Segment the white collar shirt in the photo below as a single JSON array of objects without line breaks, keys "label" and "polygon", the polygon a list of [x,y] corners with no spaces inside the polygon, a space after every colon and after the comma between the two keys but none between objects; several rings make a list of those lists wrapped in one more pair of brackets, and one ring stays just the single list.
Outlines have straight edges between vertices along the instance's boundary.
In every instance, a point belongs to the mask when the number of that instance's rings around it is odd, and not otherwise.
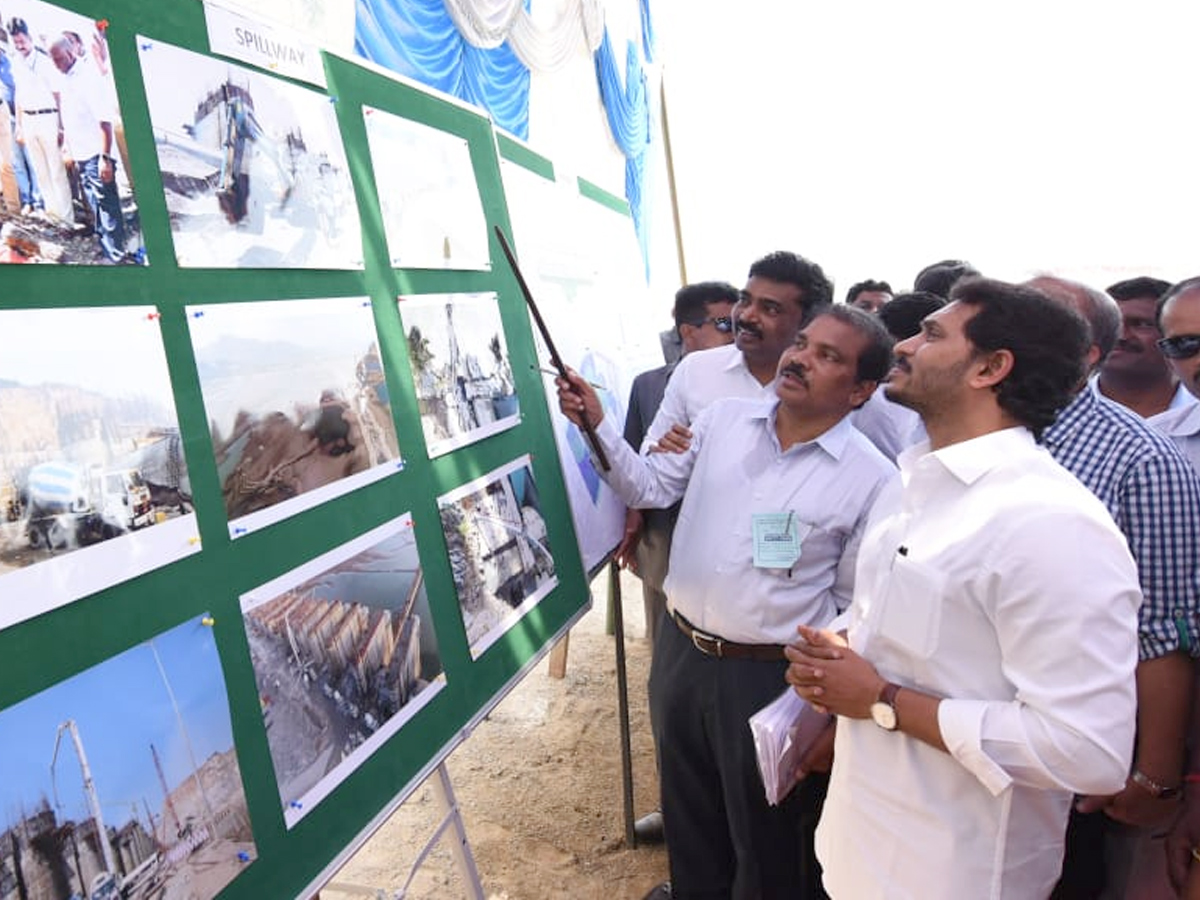
[{"label": "white collar shirt", "polygon": [[913,410],[887,399],[883,384],[880,384],[865,403],[851,414],[851,420],[855,427],[868,437],[877,448],[891,460],[895,461],[900,452],[926,439],[927,435],[919,415]]},{"label": "white collar shirt", "polygon": [[1149,418],[1147,422],[1163,434],[1172,439],[1200,475],[1200,403],[1193,402],[1189,404],[1171,408],[1164,412]]},{"label": "white collar shirt", "polygon": [[27,57],[16,50],[12,55],[14,59],[13,72],[15,83],[15,101],[19,109],[29,112],[57,109],[57,104],[54,94],[58,90],[61,76],[49,55],[45,52],[35,47]]},{"label": "white collar shirt", "polygon": [[[782,450],[775,431],[777,401],[724,400],[709,406],[692,425],[693,439],[686,454],[658,453],[640,457],[625,442],[608,416],[597,430],[613,467],[606,480],[630,507],[666,507],[683,497],[674,533],[664,587],[669,605],[701,630],[727,640],[744,643],[791,643],[799,624],[825,627],[848,604],[852,593],[855,561],[868,509],[882,486],[895,475],[895,468],[845,417],[817,438]],[[754,566],[753,516],[760,513],[792,513],[802,536],[799,558],[789,570]]]},{"label": "white collar shirt", "polygon": [[[104,151],[100,117],[109,115],[107,101],[99,73],[88,67],[92,64],[86,60],[76,60],[70,70],[62,76],[62,88],[60,109],[64,134],[71,157],[81,163],[99,155]],[[116,151],[114,145],[109,152]]]},{"label": "white collar shirt", "polygon": [[[1156,415],[1162,415],[1167,412],[1196,405],[1197,400],[1180,382],[1173,395],[1166,410]],[[1089,377],[1088,384],[1094,395],[1107,398],[1100,389],[1099,374],[1097,373]]]},{"label": "white collar shirt", "polygon": [[886,487],[871,513],[859,558],[854,599],[849,614],[849,643],[888,680],[941,697],[937,722],[948,754],[901,732],[886,732],[867,719],[839,720],[830,788],[816,837],[826,888],[833,897],[1020,900],[1048,896],[1060,873],[1066,825],[1073,794],[1111,794],[1124,787],[1133,747],[1139,592],[1136,568],[1122,537],[1102,504],[1019,427],[929,452],[927,442],[900,454],[901,479]]},{"label": "white collar shirt", "polygon": [[668,384],[658,411],[646,433],[642,447],[643,453],[676,423],[689,427],[706,407],[717,400],[728,398],[761,399],[774,399],[774,380],[762,385],[749,370],[742,353],[734,343],[711,349],[689,353],[680,360]]}]

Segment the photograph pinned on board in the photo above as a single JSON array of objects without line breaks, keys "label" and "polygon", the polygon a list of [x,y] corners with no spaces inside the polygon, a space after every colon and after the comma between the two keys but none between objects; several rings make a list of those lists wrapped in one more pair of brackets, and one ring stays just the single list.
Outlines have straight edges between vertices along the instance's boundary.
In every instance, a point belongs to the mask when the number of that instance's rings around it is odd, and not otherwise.
[{"label": "photograph pinned on board", "polygon": [[358,211],[331,97],[226,61],[139,36],[138,49],[177,261],[181,267],[363,269],[363,252]]},{"label": "photograph pinned on board", "polygon": [[202,615],[141,643],[0,712],[0,829],[0,893],[29,900],[155,900],[185,897],[208,900],[221,892],[257,855],[232,732],[226,687],[209,617]]},{"label": "photograph pinned on board", "polygon": [[13,0],[5,4],[0,40],[0,96],[6,101],[0,118],[0,263],[39,263],[93,265],[145,265],[147,261],[122,118],[115,89],[105,22],[38,0]]},{"label": "photograph pinned on board", "polygon": [[0,310],[0,330],[5,342],[0,365],[0,629],[201,551],[190,485],[157,311],[153,306]]},{"label": "photograph pinned on board", "polygon": [[400,297],[399,306],[428,455],[433,458],[520,424],[520,411],[497,296],[490,294],[449,294]]},{"label": "photograph pinned on board", "polygon": [[490,270],[488,229],[467,139],[369,106],[362,107],[379,201],[392,266],[407,268],[477,270]]},{"label": "photograph pinned on board", "polygon": [[439,692],[446,683],[410,514],[405,514],[241,596],[241,608],[286,826],[291,828],[375,752]]},{"label": "photograph pinned on board", "polygon": [[438,498],[439,510],[460,609],[472,659],[477,658],[553,590],[558,581],[536,483],[533,476],[530,456],[525,455]]},{"label": "photograph pinned on board", "polygon": [[364,297],[351,297],[228,303],[185,308],[231,536],[237,538],[394,473],[403,467],[370,300]]}]

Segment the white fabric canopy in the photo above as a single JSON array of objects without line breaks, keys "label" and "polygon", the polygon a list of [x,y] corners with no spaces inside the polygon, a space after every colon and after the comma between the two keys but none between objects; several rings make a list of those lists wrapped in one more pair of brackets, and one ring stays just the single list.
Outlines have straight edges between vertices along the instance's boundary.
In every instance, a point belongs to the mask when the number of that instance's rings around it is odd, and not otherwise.
[{"label": "white fabric canopy", "polygon": [[485,49],[497,47],[506,40],[522,63],[532,71],[551,72],[561,68],[583,48],[589,56],[599,47],[604,31],[604,11],[601,0],[562,0],[560,13],[552,24],[545,26],[537,24],[525,9],[523,0],[444,0],[446,8],[461,34],[471,45]]}]

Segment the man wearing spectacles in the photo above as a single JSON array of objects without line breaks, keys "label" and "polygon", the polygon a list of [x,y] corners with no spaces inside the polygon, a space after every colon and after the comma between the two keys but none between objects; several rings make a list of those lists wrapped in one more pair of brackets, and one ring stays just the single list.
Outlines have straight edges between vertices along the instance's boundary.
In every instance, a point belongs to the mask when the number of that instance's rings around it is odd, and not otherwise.
[{"label": "man wearing spectacles", "polygon": [[[1134,764],[1124,789],[1113,796],[1084,796],[1077,801],[1068,832],[1063,877],[1052,896],[1057,900],[1076,897],[1170,896],[1162,840],[1178,807],[1193,682],[1193,656],[1200,653],[1200,587],[1196,567],[1200,554],[1200,482],[1175,445],[1135,414],[1081,383],[1073,399],[1044,434],[1044,443],[1056,459],[1103,502],[1125,536],[1137,565],[1144,600],[1139,613],[1139,659],[1136,671],[1137,713]],[[1089,324],[1092,340],[1086,356],[1087,369],[1097,370],[1116,344],[1122,328],[1121,312],[1110,295],[1076,282],[1042,275],[1028,284],[1082,314]]]},{"label": "man wearing spectacles", "polygon": [[[1164,293],[1158,304],[1156,318],[1163,337],[1157,343],[1157,347],[1179,380],[1181,388],[1195,398],[1200,400],[1200,277],[1193,277],[1177,284]],[[1176,406],[1151,418],[1149,422],[1174,440],[1200,473],[1200,402]]]},{"label": "man wearing spectacles", "polygon": [[[1193,277],[1174,285],[1159,300],[1157,318],[1163,336],[1157,343],[1185,389],[1200,400],[1200,277]],[[1184,811],[1177,820],[1167,840],[1169,874],[1173,884],[1185,899],[1200,896],[1200,846],[1200,694],[1193,699],[1190,749],[1191,753],[1184,788]],[[1200,402],[1187,407],[1169,410],[1150,419],[1150,423],[1172,438],[1200,473]]]},{"label": "man wearing spectacles", "polygon": [[1156,307],[1159,300],[1170,287],[1168,282],[1148,277],[1138,277],[1119,282],[1108,287],[1106,292],[1116,300],[1120,311],[1122,327],[1115,346],[1100,368],[1099,376],[1092,382],[1093,388],[1111,400],[1119,403],[1145,418],[1195,402],[1181,386],[1155,342],[1162,336],[1156,316]]},{"label": "man wearing spectacles", "polygon": [[[615,552],[619,563],[636,572],[642,581],[647,639],[653,645],[666,600],[662,588],[677,507],[666,510],[627,510],[624,540]],[[675,295],[673,317],[684,355],[733,343],[731,310],[738,299],[738,291],[726,282],[702,282],[683,286]],[[669,380],[676,367],[674,362],[639,374],[632,383],[624,430],[624,438],[636,450],[640,449],[646,433],[660,406]],[[644,825],[639,838],[645,841],[661,840],[661,825],[656,822]]]}]

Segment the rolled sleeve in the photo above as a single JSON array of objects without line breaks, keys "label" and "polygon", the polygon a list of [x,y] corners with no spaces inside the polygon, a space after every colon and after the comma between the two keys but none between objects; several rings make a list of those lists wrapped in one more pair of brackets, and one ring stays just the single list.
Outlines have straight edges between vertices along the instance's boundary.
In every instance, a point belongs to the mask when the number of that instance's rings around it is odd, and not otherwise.
[{"label": "rolled sleeve", "polygon": [[986,701],[964,700],[942,700],[938,707],[938,723],[942,738],[952,756],[978,779],[994,795],[999,795],[1012,784],[1013,778],[983,751],[983,722],[990,704]]},{"label": "rolled sleeve", "polygon": [[1184,651],[1195,657],[1200,655],[1200,636],[1197,632],[1197,622],[1200,615],[1200,489],[1195,473],[1182,455],[1165,452],[1142,461],[1127,483],[1122,507],[1126,521],[1121,523],[1137,564],[1144,600],[1139,613],[1139,658],[1144,661],[1158,658],[1177,651]]}]

